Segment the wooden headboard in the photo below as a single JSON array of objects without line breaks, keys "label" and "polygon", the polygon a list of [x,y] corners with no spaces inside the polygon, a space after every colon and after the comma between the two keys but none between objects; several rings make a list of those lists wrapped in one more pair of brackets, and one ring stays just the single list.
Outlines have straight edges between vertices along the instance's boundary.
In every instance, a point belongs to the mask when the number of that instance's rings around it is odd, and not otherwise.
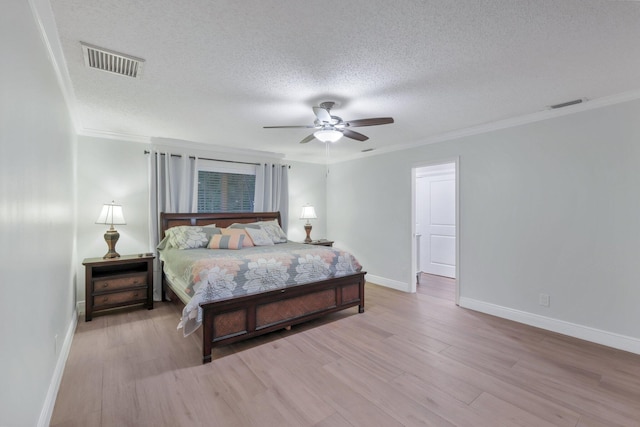
[{"label": "wooden headboard", "polygon": [[171,227],[183,225],[198,226],[202,226],[215,223],[217,227],[224,228],[229,226],[234,223],[250,223],[260,221],[270,221],[276,219],[281,226],[281,221],[280,212],[250,212],[246,213],[160,213],[160,239],[164,238],[166,230]]}]

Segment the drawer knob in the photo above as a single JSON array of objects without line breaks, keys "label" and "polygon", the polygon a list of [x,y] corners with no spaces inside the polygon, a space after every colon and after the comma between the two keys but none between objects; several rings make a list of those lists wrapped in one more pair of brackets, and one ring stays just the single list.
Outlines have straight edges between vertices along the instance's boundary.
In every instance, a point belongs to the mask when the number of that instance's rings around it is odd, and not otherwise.
[{"label": "drawer knob", "polygon": [[103,288],[105,288],[109,286],[109,283],[108,282],[104,282],[103,284]]},{"label": "drawer knob", "polygon": [[108,297],[104,297],[103,300],[103,302],[107,302],[108,301]]},{"label": "drawer knob", "polygon": [[135,292],[134,295],[136,298],[138,296],[138,292]]}]

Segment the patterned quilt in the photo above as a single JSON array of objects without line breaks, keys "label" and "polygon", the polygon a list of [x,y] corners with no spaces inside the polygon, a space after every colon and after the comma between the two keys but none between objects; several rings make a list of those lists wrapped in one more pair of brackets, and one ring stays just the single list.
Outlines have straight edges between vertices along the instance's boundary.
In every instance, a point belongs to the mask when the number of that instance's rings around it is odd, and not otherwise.
[{"label": "patterned quilt", "polygon": [[172,284],[182,283],[184,293],[192,297],[184,308],[182,318],[178,328],[184,328],[184,336],[188,335],[197,329],[202,323],[202,311],[199,305],[207,302],[297,285],[343,276],[359,272],[362,268],[354,256],[347,252],[331,247],[309,245],[289,242],[275,245],[250,247],[239,250],[205,249],[193,249],[181,250],[173,248],[162,250],[160,256],[164,264],[165,275],[178,280],[172,280]]}]

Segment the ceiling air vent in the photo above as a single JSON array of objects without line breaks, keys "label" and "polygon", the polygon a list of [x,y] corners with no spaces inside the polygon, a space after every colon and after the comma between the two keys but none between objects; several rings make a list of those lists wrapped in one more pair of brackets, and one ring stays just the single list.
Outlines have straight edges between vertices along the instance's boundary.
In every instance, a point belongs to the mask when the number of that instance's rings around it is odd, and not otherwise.
[{"label": "ceiling air vent", "polygon": [[548,108],[553,109],[557,109],[567,107],[573,105],[579,104],[585,101],[585,99],[577,99],[575,100],[574,100],[557,104],[553,105],[552,105]]},{"label": "ceiling air vent", "polygon": [[87,67],[129,77],[140,78],[142,74],[144,60],[139,58],[115,52],[88,44],[81,42],[85,64]]}]

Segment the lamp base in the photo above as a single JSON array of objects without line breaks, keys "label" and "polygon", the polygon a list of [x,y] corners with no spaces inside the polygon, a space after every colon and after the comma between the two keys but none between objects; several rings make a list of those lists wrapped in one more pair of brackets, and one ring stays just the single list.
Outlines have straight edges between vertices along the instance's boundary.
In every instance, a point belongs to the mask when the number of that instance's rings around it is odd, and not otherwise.
[{"label": "lamp base", "polygon": [[312,225],[310,224],[306,224],[305,223],[304,228],[306,232],[306,237],[304,241],[305,243],[309,243],[313,241],[312,240],[310,236],[310,233],[312,229]]},{"label": "lamp base", "polygon": [[115,245],[119,238],[119,233],[115,230],[109,230],[104,234],[104,238],[108,246],[108,252],[104,255],[103,259],[119,258],[120,256],[115,250]]}]

